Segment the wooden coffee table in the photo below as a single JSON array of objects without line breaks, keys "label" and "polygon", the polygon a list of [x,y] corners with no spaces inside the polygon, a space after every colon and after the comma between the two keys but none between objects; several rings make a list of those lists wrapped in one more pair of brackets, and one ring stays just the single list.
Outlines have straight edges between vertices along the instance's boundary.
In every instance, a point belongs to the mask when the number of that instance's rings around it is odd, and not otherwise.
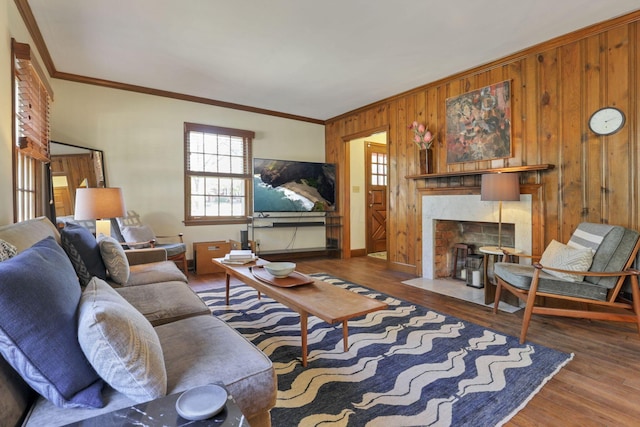
[{"label": "wooden coffee table", "polygon": [[222,262],[223,258],[214,258],[213,262],[224,269],[226,274],[226,303],[229,304],[230,277],[234,277],[276,301],[299,313],[301,326],[302,366],[307,367],[307,323],[309,314],[315,316],[330,324],[342,321],[344,352],[348,351],[348,320],[361,316],[371,312],[387,308],[386,303],[349,291],[326,282],[311,279],[312,283],[290,287],[282,287],[270,284],[255,277],[251,271],[252,267],[261,265],[267,262],[259,259],[255,262],[243,265],[229,265]]}]

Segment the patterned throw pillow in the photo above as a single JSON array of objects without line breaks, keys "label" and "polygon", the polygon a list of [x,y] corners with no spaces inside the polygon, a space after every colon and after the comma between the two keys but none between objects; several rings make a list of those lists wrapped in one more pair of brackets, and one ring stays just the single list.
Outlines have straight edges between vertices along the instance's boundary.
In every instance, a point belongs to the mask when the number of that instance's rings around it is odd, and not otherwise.
[{"label": "patterned throw pillow", "polygon": [[166,395],[167,379],[162,350],[158,336],[148,320],[110,286],[106,282],[94,277],[83,292],[79,306],[78,339],[81,347],[91,364],[101,377],[114,389],[139,402],[151,400]]},{"label": "patterned throw pillow", "polygon": [[[588,271],[591,266],[593,258],[593,251],[589,248],[577,248],[563,244],[555,240],[553,240],[545,250],[540,260],[540,264],[545,267],[555,268],[573,271]],[[584,275],[563,273],[544,269],[542,270],[547,273],[567,281],[580,282],[584,280]]]},{"label": "patterned throw pillow", "polygon": [[103,261],[109,274],[114,281],[119,284],[124,285],[128,282],[130,273],[129,263],[122,245],[115,239],[111,237],[102,237],[99,242],[99,246]]},{"label": "patterned throw pillow", "polygon": [[7,242],[4,240],[0,239],[0,261],[4,261],[17,255],[17,248],[13,245],[11,243]]},{"label": "patterned throw pillow", "polygon": [[98,244],[95,238],[88,229],[76,224],[69,223],[61,230],[61,240],[62,246],[67,254],[80,280],[81,286],[86,286],[94,275],[102,279],[106,279],[106,268],[103,261]]},{"label": "patterned throw pillow", "polygon": [[101,392],[104,383],[89,363],[78,343],[77,330],[77,309],[82,294],[76,274],[67,256],[53,237],[48,237],[12,258],[0,263],[0,353],[32,388],[57,406],[66,408],[81,407],[103,407]]}]

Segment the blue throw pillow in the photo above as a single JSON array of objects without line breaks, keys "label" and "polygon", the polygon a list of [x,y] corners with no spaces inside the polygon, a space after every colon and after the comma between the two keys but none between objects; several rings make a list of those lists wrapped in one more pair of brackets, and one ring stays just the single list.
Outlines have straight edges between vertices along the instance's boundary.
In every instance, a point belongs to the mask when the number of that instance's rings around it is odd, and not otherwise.
[{"label": "blue throw pillow", "polygon": [[80,280],[81,286],[86,286],[94,275],[104,280],[107,278],[105,265],[102,259],[98,243],[92,233],[87,229],[79,224],[67,223],[61,232],[61,240],[62,246],[67,254]]},{"label": "blue throw pillow", "polygon": [[101,394],[103,382],[85,357],[79,344],[77,333],[78,309],[81,291],[74,269],[65,253],[52,236],[48,237],[14,257],[0,263],[0,353],[32,388],[57,406],[64,407],[103,407]]}]

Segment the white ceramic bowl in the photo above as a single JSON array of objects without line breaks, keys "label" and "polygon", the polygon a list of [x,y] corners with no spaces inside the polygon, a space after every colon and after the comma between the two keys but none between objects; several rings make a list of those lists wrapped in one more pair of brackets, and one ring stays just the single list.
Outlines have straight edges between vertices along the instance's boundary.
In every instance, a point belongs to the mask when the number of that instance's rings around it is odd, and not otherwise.
[{"label": "white ceramic bowl", "polygon": [[272,263],[265,264],[264,267],[270,274],[277,278],[284,278],[289,276],[296,268],[296,264],[292,262],[270,262]]}]

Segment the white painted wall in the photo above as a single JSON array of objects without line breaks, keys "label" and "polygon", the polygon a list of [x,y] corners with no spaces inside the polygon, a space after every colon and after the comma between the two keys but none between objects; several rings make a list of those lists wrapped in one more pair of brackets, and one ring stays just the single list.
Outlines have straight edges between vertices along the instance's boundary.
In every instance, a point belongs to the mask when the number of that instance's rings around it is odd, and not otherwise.
[{"label": "white painted wall", "polygon": [[[215,240],[240,239],[240,230],[247,227],[243,225],[209,226],[184,226],[184,161],[183,122],[190,122],[249,130],[256,132],[253,148],[255,157],[312,161],[324,161],[325,153],[324,126],[293,120],[136,93],[53,79],[52,83],[56,94],[51,116],[53,140],[103,150],[105,154],[106,177],[109,187],[123,187],[126,207],[138,212],[144,222],[149,224],[157,234],[172,234],[183,232],[189,248],[188,258],[192,258],[192,242]],[[295,229],[273,231],[273,236],[260,238],[262,250],[277,249],[271,243],[278,245],[292,240]],[[303,232],[295,238],[295,248],[318,245],[314,242],[306,243]]]}]

